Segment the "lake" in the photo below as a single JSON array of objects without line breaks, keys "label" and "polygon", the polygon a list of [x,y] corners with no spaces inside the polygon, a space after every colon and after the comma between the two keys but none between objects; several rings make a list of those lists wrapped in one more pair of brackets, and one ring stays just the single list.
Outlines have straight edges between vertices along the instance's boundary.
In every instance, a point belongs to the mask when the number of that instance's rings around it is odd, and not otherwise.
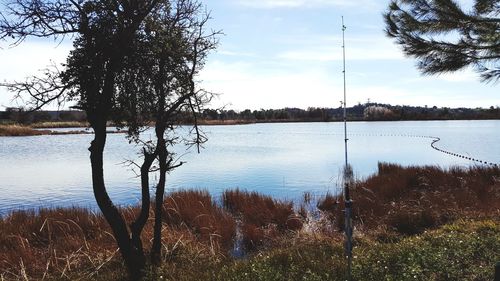
[{"label": "lake", "polygon": [[[211,126],[203,127],[209,139],[199,155],[194,148],[179,146],[174,149],[186,164],[171,172],[167,179],[167,191],[172,191],[185,188],[206,189],[216,196],[226,189],[237,187],[286,199],[299,199],[307,191],[316,195],[339,192],[340,174],[344,160],[343,123],[273,123],[226,126]],[[59,135],[55,136],[15,137],[0,137],[0,215],[13,209],[64,206],[95,207],[91,184],[91,176],[88,147],[93,135]],[[435,145],[442,149],[494,163],[500,163],[500,120],[487,121],[414,121],[396,122],[355,122],[349,124],[349,161],[353,166],[356,178],[364,178],[377,171],[377,165],[379,161],[409,165],[470,166],[478,163],[439,152],[431,147],[432,139],[414,136],[433,136],[442,139]],[[127,160],[138,159],[140,147],[128,143],[123,134],[110,134],[108,138],[105,154],[105,179],[110,195],[116,203],[124,205],[138,203],[140,196],[140,182],[130,167],[123,164]],[[146,138],[152,138],[152,130],[142,134]],[[158,180],[152,176],[152,185]]]}]

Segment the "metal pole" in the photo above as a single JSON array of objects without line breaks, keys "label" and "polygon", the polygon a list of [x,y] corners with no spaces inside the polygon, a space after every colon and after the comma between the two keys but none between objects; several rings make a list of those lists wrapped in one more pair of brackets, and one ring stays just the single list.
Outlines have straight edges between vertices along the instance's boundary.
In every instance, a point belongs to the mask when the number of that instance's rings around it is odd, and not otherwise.
[{"label": "metal pole", "polygon": [[352,224],[351,217],[352,201],[351,201],[349,188],[351,173],[350,168],[348,162],[348,149],[347,126],[346,86],[346,76],[345,33],[346,27],[344,24],[344,20],[342,15],[342,38],[343,46],[342,44],[343,54],[343,75],[344,95],[344,99],[343,103],[344,107],[344,132],[345,150],[345,154],[344,181],[344,190],[345,212],[345,225],[346,243],[345,247],[347,259],[347,265],[348,269],[347,276],[349,281],[351,280],[352,262]]},{"label": "metal pole", "polygon": [[494,281],[500,281],[500,262],[497,262],[495,266],[495,272]]}]

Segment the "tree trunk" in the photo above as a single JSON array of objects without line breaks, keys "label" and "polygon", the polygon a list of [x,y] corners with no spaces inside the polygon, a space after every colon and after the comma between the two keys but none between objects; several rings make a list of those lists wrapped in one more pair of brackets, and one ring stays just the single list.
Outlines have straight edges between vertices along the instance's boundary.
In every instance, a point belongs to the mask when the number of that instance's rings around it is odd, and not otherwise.
[{"label": "tree trunk", "polygon": [[150,202],[149,183],[149,172],[156,155],[155,153],[149,153],[144,150],[144,161],[141,167],[141,180],[142,198],[141,211],[139,215],[135,221],[131,224],[130,229],[131,227],[132,244],[134,248],[139,254],[141,258],[141,267],[145,267],[145,257],[141,238],[141,234],[147,221],[149,217]]},{"label": "tree trunk", "polygon": [[97,203],[106,220],[109,224],[116,240],[128,271],[132,280],[139,280],[142,274],[144,267],[144,255],[139,251],[133,247],[124,218],[116,207],[112,202],[106,190],[104,181],[103,164],[103,153],[106,141],[106,121],[104,117],[103,119],[92,123],[95,134],[94,138],[89,149],[90,155],[92,174],[93,191]]},{"label": "tree trunk", "polygon": [[166,95],[163,81],[165,68],[165,60],[161,59],[159,63],[159,75],[155,86],[155,90],[159,96],[155,128],[155,132],[157,140],[157,144],[156,148],[158,153],[158,157],[160,172],[160,176],[155,195],[155,212],[153,242],[151,250],[151,263],[156,266],[160,264],[161,258],[161,249],[162,243],[161,239],[162,233],[162,216],[164,196],[166,181],[166,173],[168,168],[166,144],[164,135],[165,133],[166,127],[164,122],[165,100]]},{"label": "tree trunk", "polygon": [[164,137],[162,132],[161,136],[157,135],[158,141],[158,147],[157,145],[160,170],[160,176],[158,184],[156,189],[155,200],[155,211],[154,230],[153,243],[151,251],[151,261],[153,265],[159,265],[161,261],[161,249],[162,243],[161,239],[162,233],[162,222],[163,206],[164,196],[166,181],[166,174],[168,166],[167,163],[167,154]]}]

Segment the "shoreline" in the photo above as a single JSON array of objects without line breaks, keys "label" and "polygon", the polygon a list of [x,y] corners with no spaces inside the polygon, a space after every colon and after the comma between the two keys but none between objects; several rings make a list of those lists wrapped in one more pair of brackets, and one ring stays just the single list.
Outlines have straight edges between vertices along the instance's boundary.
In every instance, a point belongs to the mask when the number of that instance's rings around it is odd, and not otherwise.
[{"label": "shoreline", "polygon": [[[443,169],[430,166],[418,167],[379,163],[378,173],[358,182],[353,187],[355,237],[354,259],[356,280],[363,280],[367,276],[382,280],[389,276],[396,277],[413,268],[424,269],[411,274],[419,276],[418,280],[440,280],[447,276],[455,280],[490,280],[499,254],[495,252],[500,246],[500,201],[498,196],[500,169],[488,168],[457,168]],[[207,192],[200,190],[184,190],[166,194],[164,224],[165,228],[164,245],[166,250],[160,273],[169,276],[169,280],[267,280],[264,276],[289,276],[285,280],[303,280],[307,270],[319,277],[311,280],[342,280],[344,271],[342,220],[343,201],[341,197],[324,195],[317,204],[304,194],[303,202],[294,204],[265,195],[241,190],[226,190],[220,203]],[[16,272],[21,272],[32,279],[40,279],[43,272],[51,280],[69,280],[96,272],[85,280],[116,280],[126,275],[121,259],[116,253],[116,245],[101,214],[84,208],[55,208],[36,211],[15,211],[0,218],[0,237],[15,237],[19,239],[0,239],[0,246],[7,250],[1,253],[0,274],[17,280]],[[138,207],[134,205],[120,209],[128,221],[137,215]],[[149,222],[143,235],[145,249],[149,249],[152,226]],[[235,239],[239,239],[244,256],[237,256]],[[59,264],[59,259],[71,262],[71,268],[66,268],[67,262]],[[57,256],[47,252],[47,248],[57,250]],[[461,257],[460,266],[456,266],[456,255]],[[64,279],[60,277],[63,270],[68,274]]]},{"label": "shoreline", "polygon": [[[65,132],[61,132],[50,130],[51,129],[78,128],[89,128],[89,124],[85,122],[45,122],[43,123],[35,123],[30,125],[8,124],[0,124],[0,137],[19,136],[59,135],[78,134],[92,134],[94,133],[84,130],[78,130]],[[304,123],[340,123],[344,121],[340,120],[333,120],[329,121],[317,120],[309,120],[296,119],[292,120],[200,120],[198,125],[203,126],[230,126],[241,125],[264,124],[271,124]],[[499,121],[500,119],[427,119],[425,120],[350,120],[347,122],[421,122],[450,121]],[[120,131],[108,131],[108,133],[125,133],[125,129]],[[194,125],[191,123],[182,123],[178,125]],[[111,122],[108,126],[110,128],[115,127]],[[153,123],[150,127],[154,127]]]},{"label": "shoreline", "polygon": [[[25,137],[34,136],[57,135],[86,135],[94,133],[86,130],[76,130],[63,132],[50,130],[39,128],[33,128],[28,126],[10,125],[4,126],[6,125],[0,125],[0,137]],[[108,135],[109,134],[125,133],[125,131],[107,131]],[[54,128],[67,128],[65,127],[51,127]],[[67,127],[70,128],[77,128],[77,127]],[[78,128],[83,128],[83,127]]]}]

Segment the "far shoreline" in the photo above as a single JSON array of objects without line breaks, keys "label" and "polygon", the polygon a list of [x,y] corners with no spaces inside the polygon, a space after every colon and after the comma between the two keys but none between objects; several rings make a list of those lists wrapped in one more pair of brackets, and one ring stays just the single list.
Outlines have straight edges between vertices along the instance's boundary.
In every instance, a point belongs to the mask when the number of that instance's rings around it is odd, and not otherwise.
[{"label": "far shoreline", "polygon": [[[34,123],[27,125],[12,123],[0,124],[0,137],[18,137],[29,136],[52,135],[64,135],[87,134],[93,134],[93,131],[83,130],[78,130],[63,132],[55,131],[49,129],[82,128],[90,128],[90,125],[86,122],[61,122],[55,121],[53,122]],[[264,124],[271,124],[304,123],[338,123],[345,122],[342,120],[315,120],[293,119],[256,120],[227,119],[229,120],[199,120],[197,125],[204,126],[228,126],[241,125]],[[496,118],[490,118],[488,119],[441,119],[389,120],[365,120],[361,119],[347,120],[347,122],[364,122],[368,123],[373,122],[418,122],[427,121],[431,122],[440,121],[496,121],[500,120]],[[185,126],[194,125],[192,122],[182,122],[177,125]],[[116,131],[108,131],[108,133],[127,133],[124,129]],[[117,128],[115,124],[110,123],[107,127],[110,128]],[[148,126],[154,127],[154,123],[152,123]]]}]

